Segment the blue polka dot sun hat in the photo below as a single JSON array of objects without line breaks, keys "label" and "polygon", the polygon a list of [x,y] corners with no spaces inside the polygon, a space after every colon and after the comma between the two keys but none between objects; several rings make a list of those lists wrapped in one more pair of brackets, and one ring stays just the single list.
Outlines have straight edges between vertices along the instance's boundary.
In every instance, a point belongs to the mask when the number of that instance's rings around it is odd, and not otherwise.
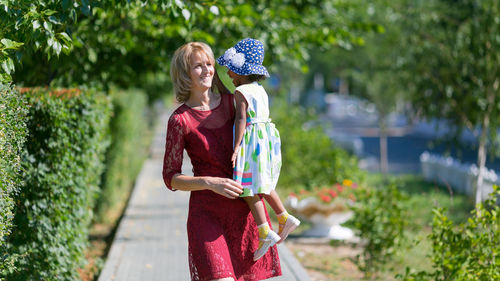
[{"label": "blue polka dot sun hat", "polygon": [[243,75],[259,74],[268,77],[270,76],[266,68],[262,65],[264,58],[264,47],[261,41],[250,38],[245,38],[237,43],[234,47],[229,48],[224,54],[217,59],[217,61],[221,66],[225,66],[236,74]]}]

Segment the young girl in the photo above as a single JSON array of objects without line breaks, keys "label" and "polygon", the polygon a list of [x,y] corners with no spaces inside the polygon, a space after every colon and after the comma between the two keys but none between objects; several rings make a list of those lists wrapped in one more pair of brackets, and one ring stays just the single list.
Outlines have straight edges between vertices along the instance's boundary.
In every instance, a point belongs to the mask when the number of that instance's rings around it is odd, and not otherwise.
[{"label": "young girl", "polygon": [[[264,79],[270,75],[262,64],[264,57],[264,48],[262,42],[249,38],[240,41],[233,47],[227,50],[224,55],[216,59],[219,64],[228,68],[228,74],[236,87],[235,92],[236,112],[234,129],[235,133],[234,140],[234,151],[232,157],[233,169],[233,179],[243,186],[243,192],[240,196],[246,201],[258,226],[259,234],[259,246],[254,255],[254,262],[262,257],[271,246],[284,240],[300,223],[298,219],[287,213],[275,189],[279,176],[281,165],[280,139],[278,131],[269,118],[268,96],[265,90],[257,81]],[[259,195],[263,196],[270,205],[277,215],[279,223],[279,232],[275,233],[267,223],[264,204]]]}]

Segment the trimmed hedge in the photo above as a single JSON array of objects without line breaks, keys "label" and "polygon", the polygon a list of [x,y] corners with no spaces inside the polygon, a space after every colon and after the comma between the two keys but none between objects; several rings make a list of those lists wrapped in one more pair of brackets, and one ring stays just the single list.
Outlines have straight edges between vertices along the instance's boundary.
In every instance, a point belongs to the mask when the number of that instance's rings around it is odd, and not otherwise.
[{"label": "trimmed hedge", "polygon": [[25,120],[27,112],[27,105],[24,99],[12,85],[8,84],[0,84],[0,152],[1,156],[0,161],[0,254],[0,272],[13,269],[9,267],[9,264],[5,258],[7,257],[5,246],[5,241],[11,230],[12,224],[14,202],[13,197],[18,190],[21,183],[20,174],[20,155],[26,136],[26,127]]},{"label": "trimmed hedge", "polygon": [[111,113],[111,103],[109,98],[93,90],[66,90],[54,91],[39,89],[28,89],[24,94],[28,100],[30,107],[27,123],[29,133],[22,157],[22,164],[25,171],[24,183],[16,197],[16,210],[13,230],[8,240],[9,254],[16,256],[15,262],[16,270],[2,276],[8,280],[79,280],[78,269],[85,264],[84,251],[88,243],[88,228],[101,177],[105,152],[109,144],[109,121]]},{"label": "trimmed hedge", "polygon": [[116,210],[122,210],[126,203],[129,196],[135,180],[141,168],[144,161],[148,155],[148,149],[151,138],[151,132],[147,115],[148,109],[147,96],[143,91],[135,90],[118,90],[114,89],[110,93],[113,103],[114,113],[110,125],[112,142],[106,154],[106,170],[103,176],[102,187],[102,193],[96,206],[96,215],[95,220],[99,222],[113,222],[117,219],[119,214]]}]

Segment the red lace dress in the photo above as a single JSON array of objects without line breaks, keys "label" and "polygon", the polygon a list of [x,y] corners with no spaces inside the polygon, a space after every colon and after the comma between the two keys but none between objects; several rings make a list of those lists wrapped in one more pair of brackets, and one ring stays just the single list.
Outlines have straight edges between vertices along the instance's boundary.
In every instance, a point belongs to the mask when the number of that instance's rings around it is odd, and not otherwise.
[{"label": "red lace dress", "polygon": [[[280,263],[276,246],[270,248],[267,254],[256,262],[253,261],[253,254],[258,246],[258,233],[256,224],[250,212],[248,205],[241,199],[229,199],[208,190],[191,191],[187,224],[190,272],[192,280],[209,280],[228,277],[232,277],[236,280],[241,281],[261,280],[281,275]],[[192,109],[186,105],[181,105],[171,116],[168,123],[167,135],[163,171],[163,178],[168,188],[172,189],[171,182],[173,175],[180,172],[183,158],[183,152],[185,148],[192,162],[194,176],[212,176],[232,178],[231,157],[233,149],[233,129],[234,116],[233,95],[222,94],[220,103],[214,110],[202,111]]]}]

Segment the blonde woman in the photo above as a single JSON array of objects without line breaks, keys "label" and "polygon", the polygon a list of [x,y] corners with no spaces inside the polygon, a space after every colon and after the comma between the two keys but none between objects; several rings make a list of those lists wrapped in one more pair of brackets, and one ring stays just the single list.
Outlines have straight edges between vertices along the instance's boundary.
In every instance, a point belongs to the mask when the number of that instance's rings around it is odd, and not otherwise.
[{"label": "blonde woman", "polygon": [[[216,74],[213,52],[208,45],[198,42],[191,42],[180,47],[173,56],[171,67],[171,75],[177,100],[182,103],[169,118],[163,170],[163,176],[165,183],[170,190],[190,191],[189,211],[187,220],[189,263],[192,280],[243,280],[247,281],[260,280],[281,275],[278,253],[275,246],[256,262],[253,261],[253,254],[258,248],[258,234],[256,224],[245,201],[238,199],[243,190],[241,185],[232,179],[233,173],[231,159],[233,151],[233,127],[235,115],[234,98],[221,83]],[[181,174],[181,168],[184,148],[192,161],[194,177]],[[216,83],[221,93],[215,91],[212,82]]]}]

